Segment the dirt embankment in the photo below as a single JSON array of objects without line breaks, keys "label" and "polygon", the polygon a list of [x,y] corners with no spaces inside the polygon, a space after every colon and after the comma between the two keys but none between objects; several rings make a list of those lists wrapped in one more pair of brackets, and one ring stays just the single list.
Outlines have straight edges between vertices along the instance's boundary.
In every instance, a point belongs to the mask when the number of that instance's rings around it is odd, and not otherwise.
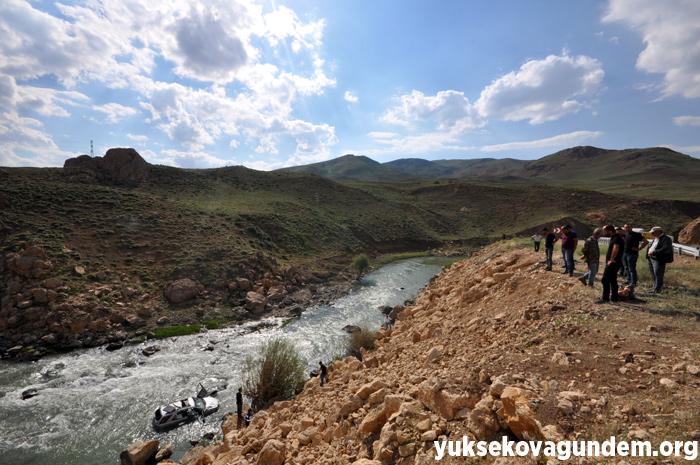
[{"label": "dirt embankment", "polygon": [[[525,439],[570,440],[647,439],[657,446],[663,440],[686,440],[699,437],[700,419],[697,400],[700,384],[698,320],[688,313],[657,313],[643,300],[617,305],[595,305],[599,289],[584,288],[575,278],[544,270],[539,264],[542,256],[526,249],[496,250],[490,249],[457,264],[424,289],[414,305],[401,312],[392,333],[380,331],[378,347],[365,355],[363,364],[351,357],[329,365],[329,383],[323,387],[313,378],[298,397],[256,414],[249,428],[237,430],[235,416],[228,417],[222,425],[223,439],[211,446],[195,448],[183,458],[182,463],[223,465],[228,464],[435,464],[436,451],[433,441],[471,439]],[[465,463],[462,457],[445,457],[441,463]],[[536,459],[508,459],[508,463],[536,463]],[[626,457],[629,463],[651,463],[649,459]],[[590,463],[596,460],[589,458],[571,463]]]}]

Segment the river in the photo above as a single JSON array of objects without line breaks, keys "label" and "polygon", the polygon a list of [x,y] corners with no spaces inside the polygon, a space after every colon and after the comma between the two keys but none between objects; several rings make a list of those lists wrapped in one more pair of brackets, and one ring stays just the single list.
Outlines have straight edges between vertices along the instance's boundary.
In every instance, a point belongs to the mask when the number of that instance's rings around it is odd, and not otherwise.
[{"label": "river", "polygon": [[[328,363],[341,352],[347,335],[341,329],[347,324],[377,329],[385,320],[378,306],[400,304],[414,296],[451,259],[442,257],[424,257],[393,262],[366,276],[348,294],[329,306],[314,307],[304,312],[300,318],[283,327],[283,320],[271,318],[263,321],[270,324],[258,329],[259,322],[182,337],[128,346],[111,353],[102,348],[86,349],[47,357],[35,362],[0,362],[0,465],[92,465],[119,464],[119,453],[136,440],[156,439],[174,444],[176,460],[189,446],[189,439],[198,438],[208,432],[218,433],[223,415],[235,410],[235,394],[242,378],[241,361],[248,355],[255,355],[263,342],[280,336],[292,342],[308,364],[308,371],[317,368],[319,360]],[[152,430],[151,421],[157,406],[196,394],[199,381],[209,388],[228,383],[228,389],[219,393],[220,411],[206,418],[204,425],[197,422],[166,432],[159,433]],[[148,358],[141,354],[142,348],[156,343],[164,349]],[[21,401],[21,393],[28,388],[37,388],[40,395]]]}]

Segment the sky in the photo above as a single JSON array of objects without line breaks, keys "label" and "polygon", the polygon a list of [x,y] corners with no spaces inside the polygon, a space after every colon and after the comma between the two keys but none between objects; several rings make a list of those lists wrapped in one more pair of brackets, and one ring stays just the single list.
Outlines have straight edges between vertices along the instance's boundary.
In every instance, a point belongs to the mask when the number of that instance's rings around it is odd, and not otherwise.
[{"label": "sky", "polygon": [[614,149],[662,146],[700,158],[700,1],[696,0],[437,0],[370,1],[366,0],[1,0],[0,5],[0,166],[61,167],[66,159],[86,153],[102,156],[111,147],[133,147],[150,163],[189,168],[207,168],[236,165],[265,170],[329,160],[346,154],[364,155],[383,163],[400,158],[447,159],[496,158],[535,159],[579,144]]}]

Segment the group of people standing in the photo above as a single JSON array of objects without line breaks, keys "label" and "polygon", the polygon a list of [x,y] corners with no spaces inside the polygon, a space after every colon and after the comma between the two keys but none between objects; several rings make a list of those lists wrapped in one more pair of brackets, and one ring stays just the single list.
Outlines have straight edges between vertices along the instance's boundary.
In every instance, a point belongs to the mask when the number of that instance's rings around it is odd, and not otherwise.
[{"label": "group of people standing", "polygon": [[[599,270],[600,252],[598,241],[604,235],[610,239],[605,261],[605,265],[601,280],[603,295],[596,303],[618,302],[619,296],[618,274],[627,279],[623,284],[632,290],[638,285],[637,263],[640,251],[647,247],[646,255],[653,281],[651,293],[657,293],[662,291],[666,263],[673,262],[673,249],[671,237],[664,234],[661,227],[655,226],[648,232],[655,238],[650,242],[641,233],[635,232],[629,223],[619,228],[611,224],[595,229],[590,237],[584,241],[580,258],[587,266],[587,272],[578,279],[585,285],[592,286]],[[568,225],[561,227],[561,248],[565,266],[563,273],[573,277],[575,265],[574,254],[578,247],[579,241],[577,233]],[[546,270],[552,271],[552,267],[554,244],[560,240],[546,227],[541,232],[534,235],[535,251],[539,250],[539,244],[543,238],[545,243]]]}]

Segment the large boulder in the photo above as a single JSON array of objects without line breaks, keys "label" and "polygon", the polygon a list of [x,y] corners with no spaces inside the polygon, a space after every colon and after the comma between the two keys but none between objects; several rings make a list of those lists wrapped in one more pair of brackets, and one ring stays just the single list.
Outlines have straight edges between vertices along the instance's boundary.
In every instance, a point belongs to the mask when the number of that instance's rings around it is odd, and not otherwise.
[{"label": "large boulder", "polygon": [[544,436],[541,425],[536,416],[529,406],[529,401],[533,394],[531,391],[517,387],[509,386],[503,392],[500,398],[503,404],[503,410],[497,413],[505,419],[512,432],[521,440],[532,441],[538,441],[543,440]]},{"label": "large boulder", "polygon": [[148,179],[150,172],[149,164],[143,159],[137,151],[132,148],[114,148],[108,150],[104,158],[104,168],[113,180],[121,184],[138,184]]},{"label": "large boulder", "polygon": [[260,452],[258,456],[257,464],[262,465],[281,465],[284,463],[286,456],[286,448],[284,443],[276,439],[272,439],[267,441]]},{"label": "large boulder", "polygon": [[177,303],[181,303],[191,299],[198,295],[198,289],[196,284],[189,278],[179,280],[175,281],[168,285],[165,291],[165,296],[170,302]]},{"label": "large boulder", "polygon": [[130,446],[120,454],[120,460],[122,465],[144,465],[152,457],[156,454],[159,448],[159,440],[152,440],[150,441],[138,441]]},{"label": "large boulder", "polygon": [[683,244],[694,245],[700,245],[700,217],[699,217],[686,226],[679,234],[678,239],[679,243]]}]

